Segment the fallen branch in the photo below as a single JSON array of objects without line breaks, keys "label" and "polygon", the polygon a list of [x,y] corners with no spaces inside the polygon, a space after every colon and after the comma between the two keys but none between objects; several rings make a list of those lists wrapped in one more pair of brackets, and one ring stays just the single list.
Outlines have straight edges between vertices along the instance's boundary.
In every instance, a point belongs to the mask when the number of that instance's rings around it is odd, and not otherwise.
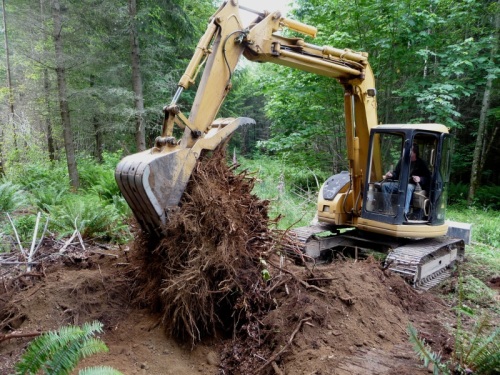
[{"label": "fallen branch", "polygon": [[106,256],[110,256],[115,258],[119,258],[119,255],[105,252],[98,251],[96,250],[91,250],[93,249],[89,250],[90,253],[95,254]]},{"label": "fallen branch", "polygon": [[282,268],[279,267],[268,260],[267,263],[268,263],[277,269],[286,273],[290,275],[297,281],[307,289],[313,289],[320,292],[324,294],[328,293],[324,290],[314,285],[312,285],[306,282],[298,277],[292,272],[286,269]]},{"label": "fallen branch", "polygon": [[260,374],[265,367],[274,362],[275,362],[276,358],[284,352],[292,343],[296,334],[297,334],[304,323],[312,319],[312,317],[308,317],[301,320],[291,335],[287,343],[280,351],[276,353],[263,365],[255,371],[255,374]]},{"label": "fallen branch", "polygon": [[281,370],[276,363],[276,362],[273,361],[271,364],[274,370],[277,375],[284,375],[284,372],[282,371]]},{"label": "fallen branch", "polygon": [[34,255],[37,252],[41,245],[45,236],[46,231],[47,232],[49,222],[49,218],[47,215],[47,219],[45,224],[44,229],[41,236],[39,241],[35,249],[34,250]]},{"label": "fallen branch", "polygon": [[0,342],[6,341],[15,338],[35,337],[42,335],[45,332],[33,332],[29,333],[18,333],[4,334],[0,334]]},{"label": "fallen branch", "polygon": [[38,261],[25,262],[17,261],[0,261],[0,264],[3,265],[35,265],[39,263]]},{"label": "fallen branch", "polygon": [[20,249],[21,253],[25,258],[27,254],[22,245],[16,228],[9,214],[7,212],[7,216],[13,229],[16,239],[17,242]]},{"label": "fallen branch", "polygon": [[64,253],[66,250],[66,249],[72,242],[76,236],[78,231],[76,230],[75,230],[70,238],[65,242],[63,246],[59,251],[60,254]]}]

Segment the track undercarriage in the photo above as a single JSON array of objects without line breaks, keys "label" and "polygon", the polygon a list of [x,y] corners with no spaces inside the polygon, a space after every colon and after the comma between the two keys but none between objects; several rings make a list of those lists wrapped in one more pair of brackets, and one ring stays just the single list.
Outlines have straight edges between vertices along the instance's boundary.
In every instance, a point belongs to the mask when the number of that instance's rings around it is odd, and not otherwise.
[{"label": "track undercarriage", "polygon": [[326,261],[332,258],[335,253],[357,257],[367,253],[375,252],[385,254],[384,268],[388,269],[402,276],[413,286],[420,289],[430,289],[446,278],[450,276],[452,268],[456,261],[463,261],[465,249],[464,240],[445,236],[440,237],[415,240],[377,235],[357,230],[348,230],[344,231],[340,228],[331,225],[319,224],[311,226],[296,228],[292,232],[295,244],[306,257],[321,261]]}]

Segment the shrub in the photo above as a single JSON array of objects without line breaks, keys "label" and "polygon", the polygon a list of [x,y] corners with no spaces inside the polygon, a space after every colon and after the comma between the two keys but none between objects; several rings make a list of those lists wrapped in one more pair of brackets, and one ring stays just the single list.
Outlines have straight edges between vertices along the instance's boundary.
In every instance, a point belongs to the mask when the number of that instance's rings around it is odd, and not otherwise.
[{"label": "shrub", "polygon": [[6,180],[2,180],[4,181],[0,181],[0,212],[5,213],[11,212],[28,203],[28,197],[26,192],[22,190],[21,186]]},{"label": "shrub", "polygon": [[39,184],[38,187],[32,190],[31,193],[33,197],[33,202],[35,206],[44,211],[48,211],[48,207],[56,205],[63,200],[63,198],[66,194],[70,194],[69,185],[63,184],[59,182],[52,182],[48,184]]},{"label": "shrub", "polygon": [[17,164],[9,170],[9,179],[15,183],[21,185],[27,190],[32,191],[44,186],[50,185],[54,183],[61,185],[69,186],[69,181],[67,167],[64,161],[45,162],[41,161],[28,162],[30,163]]},{"label": "shrub", "polygon": [[108,153],[104,153],[103,156],[104,162],[101,164],[97,163],[95,159],[88,157],[81,159],[79,163],[79,171],[81,186],[81,188],[93,193],[97,195],[111,203],[113,201],[113,197],[121,194],[114,178],[114,170],[119,160],[119,154],[117,153],[112,154]]},{"label": "shrub", "polygon": [[448,196],[448,204],[455,205],[466,205],[467,201],[469,186],[461,182],[460,182],[456,184],[451,184],[449,185]]},{"label": "shrub", "polygon": [[[500,210],[500,186],[492,185],[485,186],[481,186],[476,190],[473,205],[479,208],[485,208],[489,209]],[[449,184],[448,199],[448,203],[452,205],[467,205],[467,199],[469,191],[469,185],[459,182],[458,184]]]},{"label": "shrub", "polygon": [[[29,243],[32,239],[36,221],[36,215],[21,215],[13,218],[13,223],[15,227],[20,240],[22,244]],[[6,234],[13,236],[14,235],[14,231],[11,225],[6,226]]]},{"label": "shrub", "polygon": [[84,239],[97,239],[106,240],[114,242],[121,242],[127,239],[129,235],[128,228],[124,222],[124,218],[113,205],[109,205],[94,195],[68,195],[57,205],[47,207],[51,217],[50,227],[62,237],[71,235],[77,228]]}]

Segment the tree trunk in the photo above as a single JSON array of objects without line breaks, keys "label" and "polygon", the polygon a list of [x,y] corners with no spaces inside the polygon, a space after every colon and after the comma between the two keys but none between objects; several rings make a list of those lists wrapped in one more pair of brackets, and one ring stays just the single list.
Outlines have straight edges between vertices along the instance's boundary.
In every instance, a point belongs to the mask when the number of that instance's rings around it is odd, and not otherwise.
[{"label": "tree trunk", "polygon": [[99,118],[96,114],[93,117],[93,122],[95,138],[96,145],[95,146],[95,154],[96,160],[100,163],[104,162],[103,161],[103,157],[104,145],[102,133],[102,128],[100,124]]},{"label": "tree trunk", "polygon": [[79,188],[79,179],[75,154],[70,118],[69,106],[67,98],[66,77],[65,66],[63,52],[63,43],[61,33],[62,28],[61,21],[61,17],[59,0],[53,0],[52,5],[53,6],[54,40],[56,59],[56,69],[58,89],[62,125],[63,129],[63,136],[67,161],[68,171],[71,185],[75,190]]},{"label": "tree trunk", "polygon": [[138,34],[136,20],[137,11],[136,6],[136,0],[129,0],[130,34],[131,59],[132,61],[132,79],[134,95],[134,98],[136,126],[135,132],[136,146],[139,152],[145,150],[145,133],[144,110],[144,103],[142,87],[142,80],[140,66],[140,54]]},{"label": "tree trunk", "polygon": [[[103,133],[103,129],[101,125],[99,113],[97,100],[97,95],[93,94],[92,93],[92,97],[96,100],[96,114],[93,115],[92,122],[94,131],[95,141],[94,155],[100,164],[103,162],[103,154],[104,148]],[[95,77],[92,73],[89,78],[90,86],[93,89],[95,85]]]},{"label": "tree trunk", "polygon": [[47,113],[45,117],[46,130],[47,134],[47,144],[50,162],[55,160],[55,151],[53,133],[52,129],[52,125],[50,115],[51,111],[50,110],[50,86],[48,74],[48,70],[44,68],[44,91],[45,101]]},{"label": "tree trunk", "polygon": [[0,177],[4,175],[5,173],[3,165],[4,166],[3,146],[4,142],[4,135],[3,128],[0,128]]},{"label": "tree trunk", "polygon": [[[476,140],[471,171],[471,175],[467,200],[468,205],[472,204],[474,200],[476,191],[480,183],[480,177],[482,173],[482,166],[484,166],[484,161],[486,154],[482,152],[485,148],[483,144],[484,135],[486,131],[487,117],[490,106],[491,98],[491,92],[493,81],[493,77],[488,77],[483,95],[482,105],[481,107],[479,123]],[[494,65],[494,60],[498,50],[498,41],[500,26],[500,16],[497,12],[495,16],[494,33],[495,37],[493,43],[490,58],[493,67]],[[498,4],[500,4],[500,0],[498,0]]]},{"label": "tree trunk", "polygon": [[[47,148],[49,156],[49,159],[52,163],[55,159],[55,150],[53,133],[51,117],[50,92],[49,70],[45,67],[43,71],[43,75],[44,89],[43,87],[45,106],[46,106],[45,123],[46,134],[47,144]],[[44,5],[44,0],[40,0],[40,18],[42,22],[42,28],[44,35],[46,34],[45,29],[45,23],[46,19]]]},{"label": "tree trunk", "polygon": [[[6,71],[8,91],[9,111],[8,123],[11,124],[13,131],[13,135],[14,145],[17,150],[17,137],[14,120],[14,116],[15,112],[14,107],[14,100],[12,83],[11,72],[10,57],[7,26],[6,17],[5,0],[2,0],[2,13],[3,17],[4,39],[4,44],[6,59]],[[2,148],[0,151],[3,151],[3,138],[4,134],[2,129],[2,142],[0,145]],[[3,158],[3,152],[0,156]]]}]

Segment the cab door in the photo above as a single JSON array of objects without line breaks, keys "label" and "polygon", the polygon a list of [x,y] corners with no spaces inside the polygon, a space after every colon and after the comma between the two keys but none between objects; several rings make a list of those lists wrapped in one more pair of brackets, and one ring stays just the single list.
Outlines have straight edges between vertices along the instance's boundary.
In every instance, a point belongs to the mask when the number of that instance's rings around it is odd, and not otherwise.
[{"label": "cab door", "polygon": [[429,220],[432,225],[440,225],[444,224],[447,205],[450,175],[451,165],[452,137],[448,134],[441,134],[439,140],[436,157],[435,173],[434,173],[431,184],[430,199],[432,207],[432,211]]}]

